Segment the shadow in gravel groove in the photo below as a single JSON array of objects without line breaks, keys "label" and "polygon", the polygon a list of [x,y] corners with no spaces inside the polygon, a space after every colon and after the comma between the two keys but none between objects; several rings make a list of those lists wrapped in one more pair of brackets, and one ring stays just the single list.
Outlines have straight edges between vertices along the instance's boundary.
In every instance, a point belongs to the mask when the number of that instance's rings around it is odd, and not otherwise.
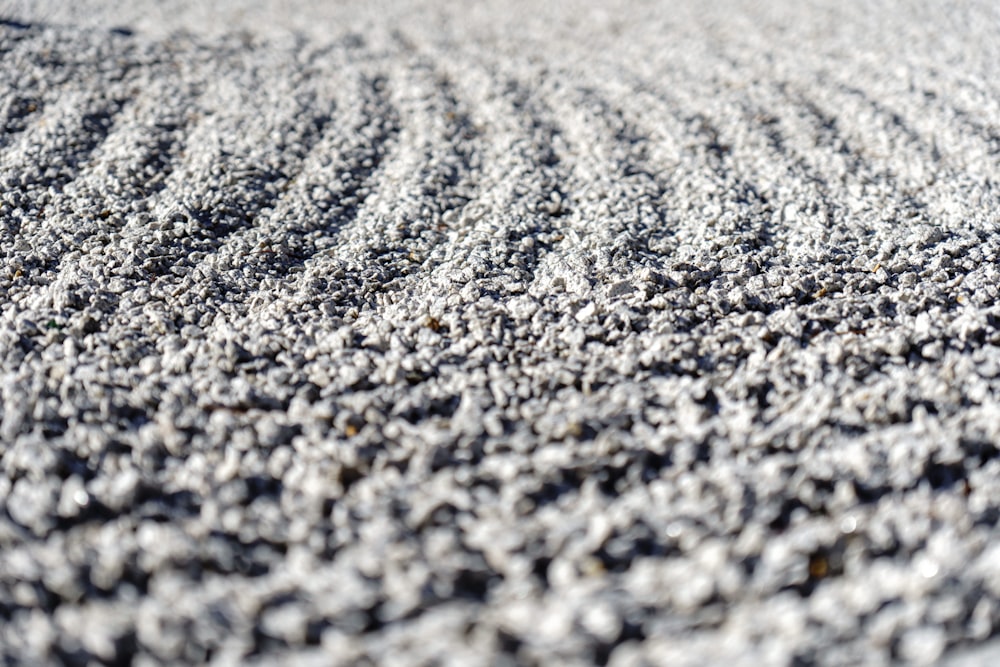
[{"label": "shadow in gravel groove", "polygon": [[[10,183],[8,193],[25,194],[34,187],[42,186],[59,190],[78,177],[90,158],[108,137],[116,120],[130,100],[122,96],[106,97],[106,90],[99,90],[87,95],[81,103],[56,112],[57,118],[48,119],[33,132],[21,134],[22,150],[32,145],[41,144],[45,148],[38,154],[23,152],[16,161],[12,156],[4,155],[5,170],[20,177],[15,181]],[[51,133],[53,141],[40,140],[39,135],[46,135],[48,126],[62,129],[62,134]]]},{"label": "shadow in gravel groove", "polygon": [[[195,199],[175,212],[164,217],[187,227],[188,233],[174,240],[165,253],[152,258],[142,267],[155,279],[154,288],[161,293],[172,290],[178,282],[170,278],[171,268],[185,266],[190,267],[190,255],[195,252],[219,253],[230,237],[244,233],[255,226],[259,212],[263,209],[276,205],[286,195],[288,183],[300,173],[303,162],[321,136],[329,121],[329,116],[321,114],[305,124],[305,129],[297,136],[293,136],[288,143],[275,144],[269,153],[284,155],[291,144],[302,144],[303,150],[292,153],[293,163],[252,167],[239,174],[233,185],[241,188],[240,196],[222,196],[216,200],[211,192],[203,194],[209,201]],[[306,104],[294,115],[307,114],[310,105]],[[224,157],[218,164],[223,171],[228,170]]]},{"label": "shadow in gravel groove", "polygon": [[[498,88],[495,97],[504,108],[501,118],[495,113],[488,116],[480,114],[478,106],[468,103],[475,87],[467,75],[452,80],[446,68],[435,64],[438,54],[419,55],[430,69],[437,88],[436,97],[445,101],[448,142],[463,168],[464,173],[456,189],[460,196],[453,213],[445,219],[446,210],[441,211],[440,230],[453,236],[449,243],[433,247],[425,257],[417,257],[411,268],[403,269],[403,283],[397,283],[397,288],[404,291],[419,276],[423,291],[430,285],[435,293],[442,288],[451,289],[458,267],[465,267],[464,274],[471,280],[482,280],[507,275],[507,284],[524,279],[523,255],[512,247],[528,236],[534,237],[552,230],[541,211],[565,177],[551,173],[559,161],[552,149],[553,139],[558,130],[533,116],[528,124],[523,123],[523,106],[527,97],[516,81],[508,80],[498,84],[496,73],[481,63],[475,63],[475,68],[486,72],[487,85]],[[511,118],[523,137],[492,152],[482,137],[504,124]],[[504,244],[511,262],[501,262],[491,266],[476,260],[476,252],[486,244]],[[524,170],[543,175],[540,187],[532,180],[532,192],[507,192],[517,175]],[[501,211],[515,222],[505,233],[497,234],[495,213]],[[509,178],[498,179],[484,186],[481,181],[490,179],[491,169],[503,163]],[[405,50],[423,54],[405,35],[398,34],[397,38]],[[422,276],[416,272],[421,268],[431,275]]]},{"label": "shadow in gravel groove", "polygon": [[[7,71],[5,67],[1,84],[12,89],[9,95],[0,104],[0,128],[4,129],[0,137],[0,160],[3,155],[2,150],[9,145],[16,135],[27,129],[29,121],[40,114],[44,105],[43,96],[36,91],[26,91],[22,94],[17,94],[21,79],[30,73],[22,68],[17,68],[14,80],[8,80]],[[7,22],[0,24],[5,29],[0,32],[0,57],[6,57],[18,50],[25,44],[29,44],[42,33],[43,27],[32,24]]]},{"label": "shadow in gravel groove", "polygon": [[[940,151],[933,138],[928,139],[912,126],[903,113],[875,99],[855,82],[841,79],[831,81],[819,80],[830,95],[856,100],[873,112],[872,124],[887,134],[893,142],[893,149],[899,143],[921,156],[920,162],[926,163],[926,157],[930,157],[932,161],[940,160]],[[893,187],[889,190],[894,193],[906,190],[898,186],[899,176],[888,166],[878,168],[874,165],[885,160],[889,157],[873,154],[873,159],[867,160],[871,172],[880,178],[887,180]],[[854,120],[861,132],[871,132],[864,127],[869,123],[860,117]],[[854,149],[854,154],[862,155],[862,151]],[[841,118],[852,118],[848,114]],[[925,203],[919,208],[927,208]],[[937,171],[932,165],[931,171]]]},{"label": "shadow in gravel groove", "polygon": [[[275,152],[282,157],[271,170],[257,174],[258,178],[240,179],[252,194],[240,212],[230,211],[238,217],[241,212],[243,220],[227,226],[223,225],[223,234],[217,237],[213,255],[220,257],[233,254],[241,255],[246,249],[245,238],[252,233],[256,236],[269,229],[275,234],[280,225],[294,222],[280,217],[281,206],[297,195],[296,182],[308,173],[307,169],[322,150],[329,135],[341,130],[336,124],[337,96],[326,97],[309,74],[313,73],[312,68],[319,59],[344,46],[340,41],[310,53],[305,61],[295,65],[293,79],[297,84],[290,95],[296,98],[296,107],[287,120],[283,120],[276,129],[284,139],[274,144]],[[296,52],[288,59],[298,61],[307,43],[299,41]],[[191,210],[195,216],[212,216],[213,210],[198,210]],[[268,186],[272,186],[278,192],[268,192]],[[263,209],[268,209],[267,215],[259,214]],[[239,160],[241,156],[232,156]]]},{"label": "shadow in gravel groove", "polygon": [[[982,114],[982,110],[959,104],[959,98],[952,89],[948,89],[947,84],[941,80],[941,74],[933,68],[923,73],[927,80],[923,81],[924,88],[921,94],[925,103],[933,100],[939,112],[947,119],[958,122],[962,127],[970,130],[965,136],[975,136],[981,141],[988,155],[995,158],[1000,152],[1000,133],[996,127],[976,118],[976,114]],[[977,85],[962,81],[952,81],[950,83],[969,90],[969,96],[990,96],[990,92],[985,92]],[[913,88],[911,83],[911,92],[916,93]]]},{"label": "shadow in gravel groove", "polygon": [[[506,170],[512,179],[530,172],[533,176],[528,188],[507,192],[510,184],[502,179],[481,193],[480,199],[490,208],[478,211],[472,226],[462,229],[446,261],[442,257],[431,265],[430,283],[445,285],[451,281],[443,275],[446,268],[467,267],[463,274],[485,288],[495,279],[504,285],[526,287],[535,274],[542,256],[559,244],[562,219],[571,214],[565,198],[575,182],[570,164],[561,153],[565,138],[557,122],[547,114],[526,83],[502,71],[498,64],[479,61],[475,66],[487,75],[493,94],[518,134],[504,155],[483,158],[485,168],[511,161]],[[473,261],[479,249],[489,246],[491,253],[496,254],[498,243],[508,261],[489,262]],[[498,215],[502,211],[505,227],[497,229]],[[478,122],[491,127],[495,121],[482,117]],[[530,247],[523,246],[522,241],[527,238],[533,239]]]},{"label": "shadow in gravel groove", "polygon": [[[506,274],[516,283],[531,274],[540,254],[552,246],[551,238],[558,228],[557,219],[566,214],[565,208],[552,212],[544,210],[550,204],[553,194],[561,199],[564,194],[559,183],[564,181],[560,169],[562,162],[552,148],[553,140],[559,130],[539,118],[525,98],[519,84],[508,80],[499,96],[509,100],[511,116],[520,118],[524,112],[528,112],[528,124],[517,121],[525,136],[511,147],[512,170],[520,166],[542,177],[531,193],[519,192],[516,199],[507,201],[508,206],[496,205],[514,220],[514,225],[506,229],[496,230],[496,210],[480,211],[471,227],[460,230],[458,254],[449,258],[450,266],[459,265],[472,256],[487,243],[499,243],[504,246],[506,257],[511,258],[519,252],[513,248],[524,238],[531,237],[534,241],[534,248],[519,254],[527,260],[514,265],[504,263],[491,267],[476,265],[475,279],[497,278]],[[486,194],[492,194],[505,188],[505,184],[497,182]],[[431,268],[435,273],[444,266],[440,261]]]},{"label": "shadow in gravel groove", "polygon": [[[705,194],[721,202],[734,202],[741,209],[750,208],[749,215],[743,214],[737,227],[716,230],[722,235],[731,237],[733,245],[744,245],[748,251],[755,252],[774,245],[775,238],[770,221],[770,202],[756,182],[741,175],[731,160],[731,147],[726,142],[712,115],[695,99],[681,99],[660,86],[644,80],[632,71],[617,74],[620,80],[623,76],[634,93],[650,96],[656,103],[656,109],[669,119],[667,125],[680,135],[674,138],[681,141],[694,136],[698,141],[682,147],[683,153],[693,153],[699,160],[696,165],[714,187]],[[645,238],[643,244],[662,262],[672,265],[678,260],[676,253],[679,248],[697,240],[678,236],[678,229],[671,227],[683,216],[701,213],[675,210],[669,197],[680,196],[686,182],[695,182],[694,175],[687,177],[679,170],[680,164],[658,165],[647,157],[642,169],[657,174],[671,174],[667,179],[657,182],[663,194],[657,211],[662,227],[644,226],[641,231]],[[651,118],[631,118],[623,108],[623,117],[634,129],[635,137],[652,143]],[[593,88],[600,86],[601,92],[597,94],[606,106],[616,93],[596,75]],[[698,225],[697,230],[705,230],[707,225]]]},{"label": "shadow in gravel groove", "polygon": [[562,119],[570,142],[594,147],[591,152],[573,158],[574,169],[585,173],[593,171],[597,176],[585,181],[578,179],[574,182],[580,185],[572,193],[572,214],[563,222],[563,231],[575,235],[574,245],[582,245],[582,265],[586,267],[586,279],[600,285],[611,285],[643,266],[659,270],[663,268],[662,257],[649,246],[649,230],[668,228],[668,215],[665,203],[671,187],[651,162],[648,153],[651,139],[640,127],[626,119],[623,111],[603,96],[592,85],[573,89],[552,91],[546,102],[553,115]]},{"label": "shadow in gravel groove", "polygon": [[[2,85],[14,88],[10,95],[1,103],[0,124],[5,130],[0,142],[0,161],[6,162],[8,158],[6,154],[14,140],[29,128],[31,119],[41,119],[51,100],[60,98],[68,87],[80,84],[79,71],[81,62],[61,58],[50,44],[37,45],[37,40],[46,34],[40,26],[26,25],[17,32],[18,36],[12,47],[2,52],[5,56],[16,50],[22,53],[21,62],[28,60],[27,67],[22,65],[13,69],[15,76],[13,81],[3,81]],[[108,90],[101,85],[123,84],[131,68],[128,60],[136,56],[131,43],[121,44],[120,40],[114,39],[105,44],[100,55],[111,66],[97,71],[98,79],[90,82],[98,100]],[[39,77],[44,77],[46,85],[44,92],[33,85]],[[11,32],[5,31],[0,34],[0,43],[8,43]],[[53,54],[46,58],[37,55],[41,51]],[[70,35],[64,48],[71,48],[72,40]],[[49,154],[57,156],[64,154],[60,149]],[[88,146],[82,145],[80,151],[86,151]],[[111,105],[102,110],[110,110]]]},{"label": "shadow in gravel groove", "polygon": [[30,119],[41,111],[43,103],[39,96],[31,93],[21,94],[13,93],[0,103],[0,150],[11,143],[15,136],[28,128]]},{"label": "shadow in gravel groove", "polygon": [[[196,300],[205,300],[189,291],[196,281],[191,272],[200,272],[199,266],[224,257],[226,249],[234,245],[237,239],[255,225],[259,211],[275,206],[286,197],[291,181],[299,175],[307,158],[329,126],[330,116],[321,113],[295,129],[287,140],[276,144],[267,154],[288,157],[287,149],[291,149],[291,159],[288,163],[254,167],[233,177],[234,183],[222,195],[216,191],[203,193],[177,208],[178,196],[166,196],[180,185],[175,183],[164,189],[157,207],[164,223],[173,223],[174,232],[157,254],[145,253],[128,256],[138,271],[133,280],[152,282],[147,299],[163,300],[165,295],[172,294],[175,298],[162,302],[173,304],[161,314],[168,319],[182,319],[187,308]],[[229,154],[224,151],[217,155],[209,169],[227,170],[241,159],[240,155],[234,156],[237,162],[232,161]],[[211,285],[211,298],[225,303],[232,298],[222,290],[233,290],[234,284]],[[286,118],[285,123],[302,115],[310,116],[312,98],[298,103],[299,111]],[[178,166],[173,173],[179,177],[183,173]],[[192,253],[204,253],[196,262]],[[202,197],[213,201],[197,201]],[[232,188],[239,188],[234,196]]]},{"label": "shadow in gravel groove", "polygon": [[[14,31],[26,31],[38,27],[37,24],[21,22],[15,19],[11,18],[0,17],[0,27]],[[7,50],[0,50],[0,55],[5,54]],[[16,38],[16,40],[21,38]]]},{"label": "shadow in gravel groove", "polygon": [[[53,57],[49,62],[34,65],[46,75],[61,69],[66,72],[46,94],[30,94],[26,97],[13,96],[5,103],[9,123],[12,110],[18,119],[14,124],[15,132],[0,141],[0,161],[4,166],[3,186],[5,203],[0,208],[4,224],[0,236],[4,246],[30,236],[35,251],[30,262],[22,269],[41,276],[66,249],[65,236],[72,233],[60,227],[48,225],[39,227],[37,218],[45,207],[37,201],[33,191],[37,188],[55,189],[59,197],[65,187],[80,177],[109,136],[124,110],[132,104],[127,88],[128,60],[132,52],[129,48],[117,52],[117,42],[112,42],[112,52],[104,54],[112,65],[100,72],[96,80],[88,80],[78,93],[80,97],[73,105],[51,106],[48,97],[64,97],[68,84],[77,82],[78,63]],[[29,70],[21,72],[25,78],[36,72]],[[36,37],[40,34],[31,28],[31,34]]]},{"label": "shadow in gravel groove", "polygon": [[[817,248],[809,243],[810,237],[801,235],[801,226],[783,221],[780,234],[787,249],[795,248],[798,254],[807,249],[814,256],[835,251],[842,254],[845,243],[855,243],[860,241],[850,225],[851,216],[847,205],[838,199],[828,174],[809,162],[808,158],[790,145],[792,141],[784,135],[782,127],[787,121],[784,117],[771,114],[769,105],[753,100],[749,105],[745,100],[733,102],[742,108],[747,125],[765,137],[774,158],[785,163],[790,174],[797,177],[802,187],[807,190],[815,188],[815,197],[798,195],[792,204],[799,210],[804,209],[811,218],[820,217],[825,232],[820,236],[823,245]],[[836,117],[824,114],[814,102],[789,92],[787,84],[777,83],[769,87],[782,99],[812,120],[818,147],[826,147],[848,158],[851,164],[850,175],[856,179],[875,178],[873,165],[867,163],[839,131]],[[909,198],[897,198],[900,210],[912,211],[926,206]],[[890,174],[877,174],[878,178],[895,181]]]},{"label": "shadow in gravel groove", "polygon": [[[516,212],[510,211],[517,222],[517,226],[503,230],[495,230],[496,218],[493,211],[485,212],[480,219],[484,224],[475,225],[474,230],[481,233],[488,229],[494,232],[489,236],[477,234],[476,245],[463,247],[466,258],[471,256],[486,243],[501,243],[508,259],[519,253],[514,248],[527,236],[534,240],[533,249],[519,254],[523,259],[512,273],[512,265],[504,262],[492,267],[479,266],[475,278],[480,279],[506,274],[516,283],[532,275],[541,255],[553,247],[553,238],[558,229],[559,219],[568,214],[564,204],[553,210],[547,210],[554,196],[563,201],[565,182],[562,170],[564,163],[553,147],[555,137],[560,135],[558,128],[540,117],[520,83],[509,79],[504,86],[503,95],[508,97],[515,116],[526,112],[530,122],[525,127],[527,134],[537,137],[532,148],[540,151],[532,155],[518,150],[518,158],[527,160],[533,171],[544,175],[532,196],[525,197],[525,208],[519,211],[521,201],[513,202]],[[466,239],[473,235],[467,232]]]},{"label": "shadow in gravel groove", "polygon": [[[284,120],[284,137],[269,154],[279,156],[263,169],[251,163],[247,172],[234,175],[230,186],[222,193],[215,189],[190,198],[186,209],[181,198],[192,186],[205,188],[215,181],[210,177],[191,182],[184,168],[191,164],[178,159],[188,142],[198,140],[198,127],[187,113],[175,118],[155,104],[151,118],[139,116],[144,122],[134,137],[130,126],[122,130],[125,142],[134,142],[139,149],[130,152],[127,164],[113,159],[108,165],[133,187],[142,190],[142,196],[153,204],[154,224],[165,222],[156,218],[172,213],[166,223],[174,226],[161,250],[150,258],[149,253],[128,244],[148,232],[149,216],[132,213],[121,223],[118,213],[106,223],[99,223],[97,233],[104,234],[117,225],[119,260],[130,273],[129,280],[148,284],[149,274],[165,273],[177,267],[191,266],[191,252],[208,250],[215,255],[226,239],[251,226],[258,211],[278,204],[285,197],[292,182],[327,129],[331,117],[320,112],[325,105],[316,105],[316,92],[299,85],[295,90],[299,95]],[[75,144],[73,153],[61,144],[50,152],[52,162],[68,152],[73,158],[72,164],[81,168],[64,174],[61,185],[100,167],[102,162],[83,164],[109,138],[113,119],[127,105],[133,107],[150,96],[146,91],[133,98],[116,101],[115,106],[102,114],[92,113],[81,118],[75,133],[88,130],[85,142]],[[242,157],[221,150],[205,168],[225,171]],[[191,84],[192,101],[198,99],[209,113],[223,109],[210,106],[213,101],[223,104],[222,98],[203,97],[200,80]],[[152,299],[184,282],[185,276],[161,278],[153,284]],[[36,286],[52,274],[45,271],[60,262],[60,253],[42,260],[32,281]],[[52,280],[69,280],[80,269],[78,264],[63,263]],[[101,297],[112,302],[101,306],[107,312],[117,310],[122,299],[127,298],[124,293]],[[198,198],[221,199],[218,209],[199,206]],[[100,197],[81,184],[81,193],[99,207]],[[46,245],[66,251],[65,241],[55,240]],[[49,183],[44,174],[34,177],[30,182]],[[171,75],[162,82],[167,89],[177,78]],[[34,198],[23,197],[24,206],[30,207]],[[88,301],[87,294],[75,295],[81,303]],[[175,232],[178,222],[185,227],[179,235]],[[107,249],[99,248],[96,255],[107,254]],[[210,58],[204,58],[204,65],[212,65]],[[17,225],[16,233],[24,233]]]},{"label": "shadow in gravel groove", "polygon": [[993,127],[972,117],[972,112],[953,104],[946,107],[954,119],[958,121],[963,128],[969,130],[968,134],[976,137],[981,140],[988,155],[995,158],[1000,155],[1000,133]]},{"label": "shadow in gravel groove", "polygon": [[874,111],[877,117],[884,119],[886,129],[895,130],[894,134],[902,134],[907,142],[921,148],[923,152],[930,152],[930,147],[923,139],[918,132],[913,129],[901,114],[875,99],[862,89],[844,82],[835,88],[859,99]]},{"label": "shadow in gravel groove", "polygon": [[[807,164],[804,156],[789,151],[778,125],[783,119],[770,115],[766,106],[755,105],[747,106],[742,94],[732,99],[730,103],[741,107],[748,124],[766,139],[774,155],[787,163],[792,172],[799,176],[804,186],[814,186],[820,188],[822,204],[826,210],[825,216],[832,229],[841,229],[844,235],[836,243],[840,245],[851,237],[857,237],[857,230],[852,230],[848,224],[849,217],[845,207],[837,201],[822,173]],[[836,117],[819,112],[817,104],[807,100],[797,98],[794,93],[790,93],[786,84],[777,83],[770,86],[785,99],[796,104],[809,115],[815,117],[819,127],[818,136],[827,138],[828,145],[840,154],[849,155],[853,173],[857,174],[863,170],[883,178],[891,178],[891,174],[876,172],[873,164],[865,161],[858,151],[851,149],[839,130]],[[916,199],[915,193],[897,198],[897,205],[900,211],[922,210],[927,206]],[[786,235],[775,229],[769,236],[772,243],[780,236]],[[726,158],[725,153],[717,151],[718,158]],[[911,139],[919,140],[911,130],[909,135]],[[731,67],[739,69],[738,63],[730,63]],[[794,229],[788,228],[793,235],[790,240],[795,239]]]},{"label": "shadow in gravel groove", "polygon": [[[51,203],[51,207],[65,207],[68,220],[80,215],[96,216],[102,220],[90,233],[78,231],[72,234],[72,249],[66,243],[54,242],[59,250],[38,266],[32,284],[34,290],[54,283],[64,276],[79,270],[78,263],[66,258],[70,250],[84,245],[93,237],[120,231],[127,224],[126,213],[104,208],[105,195],[90,186],[87,177],[93,174],[95,178],[103,180],[102,185],[130,192],[137,203],[154,200],[157,194],[167,187],[171,173],[176,169],[180,156],[186,148],[185,139],[191,115],[171,109],[166,109],[147,93],[133,99],[131,103],[133,109],[145,101],[153,100],[155,105],[152,117],[140,117],[125,125],[118,134],[109,133],[104,145],[105,149],[114,141],[120,139],[129,146],[128,159],[122,160],[116,154],[106,157],[98,154],[80,173],[76,181],[81,184],[78,192],[66,193]],[[194,90],[189,90],[187,95],[181,95],[174,100],[194,104],[198,98]],[[105,246],[97,246],[96,251],[105,252]]]},{"label": "shadow in gravel groove", "polygon": [[0,156],[9,175],[3,179],[8,206],[3,206],[4,227],[0,245],[14,245],[20,237],[31,235],[34,248],[33,261],[27,262],[24,268],[30,271],[50,265],[66,246],[51,234],[66,231],[39,226],[38,214],[44,207],[35,200],[32,190],[39,187],[52,188],[59,191],[76,178],[92,156],[104,142],[116,120],[128,103],[126,97],[107,99],[101,93],[87,98],[82,114],[76,106],[60,116],[54,126],[71,128],[63,137],[53,133],[50,141],[39,140],[39,134],[44,134],[44,125],[35,131],[21,133],[20,138],[26,145],[37,143],[47,147],[41,154],[31,154],[24,151],[16,159],[6,155]]},{"label": "shadow in gravel groove", "polygon": [[[916,131],[910,127],[905,119],[897,112],[880,103],[873,99],[861,89],[846,85],[832,88],[831,93],[845,93],[849,96],[859,98],[875,112],[877,118],[881,118],[884,128],[894,137],[902,135],[906,143],[916,148],[920,155],[939,156],[938,148],[933,144],[928,142]],[[900,187],[898,183],[899,177],[889,168],[876,169],[872,160],[865,161],[869,171],[874,176],[887,182],[890,186],[890,190],[895,196],[897,192],[906,192],[905,188]],[[851,148],[851,154],[861,156],[862,152],[856,148]],[[920,209],[926,208],[926,204],[921,204]]]},{"label": "shadow in gravel groove", "polygon": [[[445,75],[434,67],[431,62],[424,65],[437,85],[436,94],[442,102],[446,128],[445,132],[451,154],[458,158],[457,164],[446,167],[440,190],[424,190],[423,195],[434,198],[439,205],[440,218],[435,217],[434,231],[443,233],[432,236],[430,249],[422,250],[425,256],[410,264],[404,276],[426,266],[439,263],[439,259],[433,256],[434,251],[446,244],[440,243],[444,235],[462,215],[469,203],[475,200],[479,192],[479,180],[473,176],[480,167],[481,136],[457,98],[452,84]],[[425,229],[420,225],[407,225],[403,239],[417,239]],[[446,220],[450,213],[452,220]],[[428,224],[433,221],[420,221]]]},{"label": "shadow in gravel groove", "polygon": [[[442,118],[444,149],[433,146],[434,157],[428,157],[429,162],[414,174],[413,190],[419,191],[420,201],[414,203],[419,209],[401,211],[387,219],[377,220],[379,214],[372,212],[373,217],[384,231],[388,244],[371,234],[362,251],[377,264],[382,265],[386,255],[393,253],[392,245],[408,252],[409,262],[401,267],[395,263],[390,269],[396,289],[401,289],[400,282],[436,261],[433,254],[442,246],[451,222],[461,217],[463,209],[478,196],[478,181],[473,175],[478,167],[478,135],[455,96],[451,83],[425,59],[420,58],[410,71],[423,71],[423,75],[415,78],[428,80],[434,86],[424,100],[434,100],[434,108],[429,119]],[[391,267],[383,266],[387,274]],[[404,185],[402,191],[410,191]]]},{"label": "shadow in gravel groove", "polygon": [[535,210],[526,213],[534,218],[535,223],[533,252],[527,254],[521,270],[527,277],[525,291],[530,293],[540,279],[546,257],[555,254],[567,238],[565,232],[566,218],[575,215],[576,203],[569,200],[571,195],[585,184],[577,173],[571,156],[573,149],[556,115],[529,83],[513,78],[508,78],[505,92],[511,97],[515,111],[526,113],[532,128],[540,133],[541,163],[557,171],[551,182],[544,182],[539,189]]},{"label": "shadow in gravel groove", "polygon": [[[579,96],[578,104],[584,108],[590,107],[597,110],[597,118],[604,127],[602,134],[610,138],[609,145],[623,150],[619,154],[611,158],[610,166],[626,181],[639,180],[653,200],[656,206],[652,214],[659,223],[658,228],[667,225],[665,205],[671,191],[671,185],[663,178],[661,173],[650,160],[648,150],[653,139],[643,128],[627,119],[621,107],[611,101],[591,86],[586,86],[575,91]],[[621,230],[636,233],[635,230]]]},{"label": "shadow in gravel groove", "polygon": [[[296,210],[288,216],[272,215],[273,229],[260,243],[257,250],[244,259],[243,274],[256,280],[263,276],[284,277],[307,265],[328,247],[334,247],[340,233],[351,226],[357,218],[368,195],[377,182],[377,178],[390,154],[388,148],[398,136],[399,124],[394,112],[378,115],[391,108],[382,92],[383,81],[377,78],[364,81],[361,87],[375,94],[363,103],[362,121],[351,128],[345,135],[360,137],[364,140],[340,150],[337,158],[345,161],[336,163],[338,174],[330,173],[331,180],[322,182],[316,179],[316,186],[322,185],[330,196],[322,202],[313,201],[304,191],[293,205],[302,206],[306,211]],[[231,286],[224,291],[230,296],[237,296],[240,290]]]},{"label": "shadow in gravel groove", "polygon": [[787,84],[782,83],[776,86],[777,90],[790,102],[794,104],[811,119],[815,130],[814,136],[817,148],[825,147],[849,160],[850,166],[848,172],[851,176],[857,178],[864,174],[873,174],[874,170],[873,166],[865,160],[858,150],[852,146],[846,134],[842,131],[838,117],[827,113],[820,107],[818,102],[807,97],[806,93],[798,91],[790,92]]},{"label": "shadow in gravel groove", "polygon": [[446,161],[443,165],[433,165],[435,169],[432,175],[438,177],[437,189],[423,190],[422,195],[442,200],[434,216],[440,226],[448,226],[443,216],[450,212],[460,213],[476,194],[477,183],[472,175],[479,166],[482,140],[479,131],[470,120],[468,111],[458,98],[453,84],[445,73],[437,67],[432,58],[421,52],[416,51],[401,35],[397,34],[397,39],[414,60],[411,71],[423,73],[419,78],[426,79],[430,89],[430,95],[440,106],[433,111],[443,116],[443,134],[446,141],[447,153],[458,158],[455,162]]},{"label": "shadow in gravel groove", "polygon": [[[412,100],[394,99],[380,92],[381,100],[372,105],[373,122],[382,124],[386,121],[375,116],[389,108],[391,125],[383,132],[385,140],[401,141],[407,132],[419,132],[426,123],[440,124],[441,141],[422,146],[399,145],[388,161],[383,155],[373,169],[364,168],[357,190],[363,191],[387,178],[392,179],[406,159],[416,163],[415,168],[406,172],[405,180],[392,194],[383,189],[373,191],[346,211],[347,219],[329,220],[318,228],[326,232],[337,229],[341,242],[351,235],[360,235],[360,244],[351,243],[351,257],[330,256],[339,265],[335,285],[346,288],[342,281],[354,283],[351,288],[356,294],[384,292],[390,279],[396,291],[423,267],[438,262],[434,255],[454,221],[479,193],[478,179],[473,176],[480,162],[478,132],[458,99],[450,81],[426,58],[417,53],[404,37],[396,35],[396,43],[410,59],[405,79],[385,81],[384,87],[391,92],[394,85],[421,83],[427,93]],[[329,260],[326,253],[317,254],[316,246],[322,243],[335,250],[331,236],[324,234],[303,252],[293,255],[289,268],[302,267],[306,270],[289,286],[289,291],[301,290]],[[409,196],[386,216],[378,211],[379,199],[390,194]],[[379,307],[375,302],[362,303],[355,300],[338,304],[338,311],[367,306]],[[387,254],[397,260],[401,252],[407,252],[409,263],[401,268],[397,262],[390,266],[385,263]],[[366,266],[357,271],[349,267],[364,260]],[[430,107],[409,109],[417,101]],[[427,155],[416,157],[422,149]]]},{"label": "shadow in gravel groove", "polygon": [[[735,204],[740,212],[736,227],[719,227],[717,222],[704,220],[702,230],[711,222],[717,244],[728,244],[753,254],[766,247],[774,247],[775,235],[770,223],[770,201],[760,190],[759,186],[751,180],[740,176],[730,157],[731,146],[722,142],[721,132],[704,112],[688,108],[682,113],[674,113],[674,120],[687,128],[689,134],[697,138],[697,150],[701,151],[702,162],[699,167],[706,170],[716,186],[715,191],[707,193],[710,201]],[[682,245],[707,241],[709,237],[689,239],[677,236],[676,231],[668,229],[657,230],[649,229],[650,244],[673,237],[673,250],[668,253],[660,252],[665,257],[672,257]],[[662,97],[665,93],[658,90],[663,105],[669,109],[682,109],[680,101]],[[676,193],[683,182],[681,178],[670,189]],[[765,266],[769,261],[763,260],[760,267]]]}]

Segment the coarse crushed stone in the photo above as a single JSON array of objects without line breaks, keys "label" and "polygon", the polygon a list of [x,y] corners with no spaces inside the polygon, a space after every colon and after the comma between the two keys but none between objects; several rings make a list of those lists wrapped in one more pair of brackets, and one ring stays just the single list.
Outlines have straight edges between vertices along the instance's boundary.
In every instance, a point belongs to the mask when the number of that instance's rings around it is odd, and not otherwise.
[{"label": "coarse crushed stone", "polygon": [[457,3],[186,2],[41,2],[0,4],[0,503],[0,656],[5,664],[520,664],[699,665],[994,664],[1000,620],[1000,308],[997,304],[1000,203],[1000,17],[994,2],[748,3]]}]

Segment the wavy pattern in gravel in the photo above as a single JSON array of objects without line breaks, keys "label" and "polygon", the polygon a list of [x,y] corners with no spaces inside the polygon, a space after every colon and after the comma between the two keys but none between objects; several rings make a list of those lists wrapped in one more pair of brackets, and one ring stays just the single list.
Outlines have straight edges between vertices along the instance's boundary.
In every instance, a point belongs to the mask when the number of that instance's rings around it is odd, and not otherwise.
[{"label": "wavy pattern in gravel", "polygon": [[857,14],[829,2],[772,5],[617,3],[609,10],[484,2],[461,15],[434,2],[398,2],[361,10],[299,0],[293,12],[267,0],[207,9],[181,2],[174,13],[134,0],[78,12],[47,1],[0,24],[0,579],[0,656],[9,664],[275,664],[786,664],[991,663],[1000,621],[1000,310],[998,299],[1000,103],[995,9],[983,1],[949,13],[914,2],[905,17],[886,1]]}]

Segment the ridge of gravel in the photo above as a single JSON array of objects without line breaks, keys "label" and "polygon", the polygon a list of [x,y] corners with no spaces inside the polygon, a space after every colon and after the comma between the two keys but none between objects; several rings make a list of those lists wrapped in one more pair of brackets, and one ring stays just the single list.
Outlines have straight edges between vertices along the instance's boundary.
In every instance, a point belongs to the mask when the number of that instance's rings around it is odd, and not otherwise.
[{"label": "ridge of gravel", "polygon": [[6,664],[529,664],[696,665],[992,664],[1000,625],[1000,274],[1000,17],[993,3],[737,3],[479,3],[459,11],[441,2],[327,3],[55,2],[0,5],[0,659]]}]

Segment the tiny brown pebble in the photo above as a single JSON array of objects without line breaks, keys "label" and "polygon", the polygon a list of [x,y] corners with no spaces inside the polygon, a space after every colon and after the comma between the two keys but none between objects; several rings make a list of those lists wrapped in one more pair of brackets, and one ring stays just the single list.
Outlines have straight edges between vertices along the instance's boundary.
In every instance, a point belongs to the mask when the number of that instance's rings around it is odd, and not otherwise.
[{"label": "tiny brown pebble", "polygon": [[809,564],[809,573],[811,578],[820,579],[826,577],[829,571],[829,566],[826,557],[822,555],[814,555],[810,557]]},{"label": "tiny brown pebble", "polygon": [[582,562],[580,569],[582,574],[589,577],[595,577],[602,576],[606,571],[602,562],[598,558],[588,557]]},{"label": "tiny brown pebble", "polygon": [[345,435],[348,437],[352,437],[358,434],[359,430],[358,427],[353,424],[348,424],[345,428]]},{"label": "tiny brown pebble", "polygon": [[432,330],[436,332],[441,329],[441,323],[436,318],[432,317],[428,317],[426,320],[425,325]]}]

